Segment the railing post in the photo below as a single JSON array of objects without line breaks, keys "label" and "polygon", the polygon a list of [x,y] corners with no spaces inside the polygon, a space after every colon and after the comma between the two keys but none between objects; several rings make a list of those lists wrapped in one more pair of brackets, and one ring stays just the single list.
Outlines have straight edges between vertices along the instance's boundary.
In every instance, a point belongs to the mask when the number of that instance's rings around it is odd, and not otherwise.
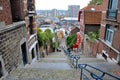
[{"label": "railing post", "polygon": [[82,77],[83,69],[81,68],[80,80],[82,80]]}]

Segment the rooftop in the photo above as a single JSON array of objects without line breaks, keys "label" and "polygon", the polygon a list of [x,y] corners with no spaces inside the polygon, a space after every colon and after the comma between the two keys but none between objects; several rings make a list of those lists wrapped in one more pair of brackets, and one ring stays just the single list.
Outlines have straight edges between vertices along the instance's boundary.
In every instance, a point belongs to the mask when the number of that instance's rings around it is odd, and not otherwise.
[{"label": "rooftop", "polygon": [[94,9],[96,11],[102,11],[102,5],[99,5],[95,6],[87,6],[81,9],[82,10],[86,11],[90,11]]}]

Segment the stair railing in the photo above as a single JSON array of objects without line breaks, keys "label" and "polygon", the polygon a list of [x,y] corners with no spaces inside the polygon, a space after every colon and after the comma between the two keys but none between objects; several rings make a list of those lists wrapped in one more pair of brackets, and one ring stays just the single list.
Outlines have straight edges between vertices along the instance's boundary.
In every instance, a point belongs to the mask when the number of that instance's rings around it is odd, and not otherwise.
[{"label": "stair railing", "polygon": [[[113,75],[103,71],[97,68],[87,64],[78,64],[78,68],[79,68],[81,72],[80,73],[80,80],[116,80],[120,80],[120,78],[117,77]],[[108,67],[109,67],[109,66],[108,65]],[[98,73],[95,73],[96,72]],[[86,74],[87,73],[89,74]],[[106,79],[106,78],[107,78],[108,79]]]}]

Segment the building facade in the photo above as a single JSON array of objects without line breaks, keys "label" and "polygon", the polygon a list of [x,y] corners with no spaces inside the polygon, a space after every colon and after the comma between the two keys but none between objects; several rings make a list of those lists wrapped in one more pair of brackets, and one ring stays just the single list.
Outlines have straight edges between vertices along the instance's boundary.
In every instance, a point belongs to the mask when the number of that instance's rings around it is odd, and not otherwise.
[{"label": "building facade", "polygon": [[99,50],[98,52],[102,54],[102,55],[105,59],[113,62],[118,63],[120,64],[120,43],[119,45],[120,39],[120,0],[103,0],[103,4],[102,19],[100,33],[100,42],[98,50]]},{"label": "building facade", "polygon": [[78,5],[69,5],[68,8],[68,17],[78,17],[78,13],[80,9],[80,6]]},{"label": "building facade", "polygon": [[57,17],[58,15],[58,10],[56,9],[52,9],[52,15],[53,17]]},{"label": "building facade", "polygon": [[101,6],[86,6],[88,7],[84,7],[84,8],[80,10],[82,12],[78,15],[80,15],[80,27],[81,25],[80,29],[81,27],[81,32],[84,34],[88,34],[88,32],[92,32],[90,31],[95,32],[96,32],[100,29],[101,19],[101,13],[102,9],[101,11]]},{"label": "building facade", "polygon": [[4,77],[17,67],[20,66],[26,66],[24,65],[29,64],[36,59],[40,58],[39,57],[38,40],[37,42],[36,30],[35,15],[36,17],[35,6],[35,1],[33,0],[0,0],[0,68],[1,66],[0,73],[0,78]]},{"label": "building facade", "polygon": [[101,23],[101,18],[102,12],[101,14],[102,10],[101,6],[87,6],[85,7],[84,8],[80,10],[79,14],[78,21],[80,21],[80,32],[82,40],[82,45],[81,46],[83,50],[83,53],[89,55],[91,55],[92,51],[89,45],[90,45],[88,41],[88,36],[89,32],[92,32],[97,33],[99,31]]}]

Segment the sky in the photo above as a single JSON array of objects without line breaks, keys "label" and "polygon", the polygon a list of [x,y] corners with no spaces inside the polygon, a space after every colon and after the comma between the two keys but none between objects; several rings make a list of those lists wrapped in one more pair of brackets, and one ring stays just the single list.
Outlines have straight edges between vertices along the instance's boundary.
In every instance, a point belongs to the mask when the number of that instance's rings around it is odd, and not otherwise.
[{"label": "sky", "polygon": [[90,3],[88,2],[92,0],[35,0],[36,2],[36,9],[39,10],[48,10],[55,9],[64,10],[68,10],[68,5],[80,5],[80,9],[81,9],[86,6],[88,5],[86,4]]}]

